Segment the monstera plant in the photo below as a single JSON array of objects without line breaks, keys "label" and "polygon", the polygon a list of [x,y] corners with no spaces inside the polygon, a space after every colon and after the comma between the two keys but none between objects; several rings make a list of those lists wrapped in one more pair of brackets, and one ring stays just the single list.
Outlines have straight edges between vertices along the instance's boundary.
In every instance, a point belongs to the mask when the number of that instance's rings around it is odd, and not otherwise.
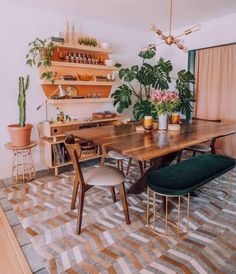
[{"label": "monstera plant", "polygon": [[[156,119],[157,113],[150,101],[151,95],[154,90],[160,90],[165,91],[169,89],[169,85],[172,80],[170,74],[173,68],[171,62],[162,58],[153,64],[149,62],[155,57],[156,53],[155,49],[148,49],[150,50],[140,52],[139,56],[141,59],[141,65],[135,65],[130,68],[120,68],[119,73],[119,78],[125,82],[120,86],[111,94],[114,99],[114,106],[116,106],[119,113],[133,105],[133,115],[135,120],[141,119],[147,115],[151,115]],[[179,94],[181,102],[179,106],[179,109],[187,118],[191,116],[192,106],[191,102],[195,101],[194,100],[193,92],[189,88],[189,84],[194,82],[194,77],[189,71],[182,70],[177,73],[176,90]]]}]

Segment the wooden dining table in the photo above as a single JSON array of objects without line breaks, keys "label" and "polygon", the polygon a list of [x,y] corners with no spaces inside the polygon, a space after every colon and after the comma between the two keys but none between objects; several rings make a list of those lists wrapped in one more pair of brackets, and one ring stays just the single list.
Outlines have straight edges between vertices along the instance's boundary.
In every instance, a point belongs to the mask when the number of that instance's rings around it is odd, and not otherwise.
[{"label": "wooden dining table", "polygon": [[67,132],[79,138],[85,140],[92,141],[103,149],[103,160],[105,159],[107,151],[114,150],[128,157],[135,159],[140,162],[151,160],[152,164],[128,191],[128,194],[134,194],[141,193],[146,186],[146,178],[148,173],[152,170],[161,168],[168,165],[187,147],[211,140],[213,138],[220,138],[226,136],[231,135],[236,133],[236,123],[218,123],[196,120],[198,121],[183,121],[181,124],[181,130],[177,131],[171,130],[164,131],[154,130],[150,132],[143,132],[137,131],[136,127],[142,125],[142,122],[137,122],[113,126],[100,127]]}]

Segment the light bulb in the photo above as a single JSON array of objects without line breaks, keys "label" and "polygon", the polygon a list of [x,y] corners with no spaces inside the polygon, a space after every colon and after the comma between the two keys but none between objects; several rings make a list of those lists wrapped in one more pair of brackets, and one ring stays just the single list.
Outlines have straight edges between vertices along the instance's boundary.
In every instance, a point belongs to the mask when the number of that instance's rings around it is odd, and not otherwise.
[{"label": "light bulb", "polygon": [[201,29],[201,25],[199,24],[196,25],[191,28],[192,33],[193,32],[198,31]]},{"label": "light bulb", "polygon": [[156,32],[157,28],[155,24],[151,24],[150,26],[150,30],[152,30],[152,31]]}]

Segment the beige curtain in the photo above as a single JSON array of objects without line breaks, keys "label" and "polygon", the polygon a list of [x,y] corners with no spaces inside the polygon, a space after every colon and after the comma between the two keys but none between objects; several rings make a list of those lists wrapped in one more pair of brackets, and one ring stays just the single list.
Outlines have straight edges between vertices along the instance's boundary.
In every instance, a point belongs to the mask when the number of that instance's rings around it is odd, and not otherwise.
[{"label": "beige curtain", "polygon": [[[196,91],[195,116],[200,118],[213,119],[220,119],[224,122],[236,122],[236,45],[231,45],[223,46],[200,50],[196,51],[196,65],[195,69],[196,85]],[[217,141],[216,147],[218,151],[236,158],[236,136],[234,135],[228,137],[222,138]]]}]

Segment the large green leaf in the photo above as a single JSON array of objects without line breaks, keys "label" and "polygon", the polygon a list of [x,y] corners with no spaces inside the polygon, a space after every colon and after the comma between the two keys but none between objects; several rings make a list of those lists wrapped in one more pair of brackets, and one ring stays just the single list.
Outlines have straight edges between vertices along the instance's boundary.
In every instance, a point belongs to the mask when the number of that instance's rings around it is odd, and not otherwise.
[{"label": "large green leaf", "polygon": [[177,74],[178,78],[176,81],[176,89],[178,90],[181,103],[179,109],[183,114],[185,114],[187,119],[189,119],[191,116],[192,108],[193,110],[192,104],[195,100],[195,98],[193,93],[194,92],[190,90],[190,84],[194,84],[195,83],[195,79],[193,74],[191,72],[184,70],[180,70]]},{"label": "large green leaf", "polygon": [[147,116],[152,115],[155,119],[157,115],[156,112],[151,103],[149,100],[140,100],[134,105],[133,110],[133,115],[135,120],[139,120],[143,118],[145,117],[143,116]]},{"label": "large green leaf", "polygon": [[120,86],[110,95],[114,98],[114,101],[113,105],[117,107],[117,111],[120,113],[125,109],[129,107],[130,106],[132,102],[131,103],[132,90],[126,85],[124,84]]},{"label": "large green leaf", "polygon": [[172,65],[170,61],[168,60],[166,61],[162,58],[160,58],[156,65],[153,68],[153,79],[152,86],[153,88],[163,90],[167,90],[169,87],[169,83],[171,82],[170,73],[172,70]]},{"label": "large green leaf", "polygon": [[138,71],[139,71],[139,69],[138,65],[134,65],[136,66],[132,66],[129,70],[129,68],[121,68],[119,72],[119,78],[125,80],[123,81],[129,82],[134,81],[132,80],[136,79]]},{"label": "large green leaf", "polygon": [[138,55],[140,57],[144,59],[152,59],[156,54],[156,49],[155,47],[150,49],[140,51]]}]

